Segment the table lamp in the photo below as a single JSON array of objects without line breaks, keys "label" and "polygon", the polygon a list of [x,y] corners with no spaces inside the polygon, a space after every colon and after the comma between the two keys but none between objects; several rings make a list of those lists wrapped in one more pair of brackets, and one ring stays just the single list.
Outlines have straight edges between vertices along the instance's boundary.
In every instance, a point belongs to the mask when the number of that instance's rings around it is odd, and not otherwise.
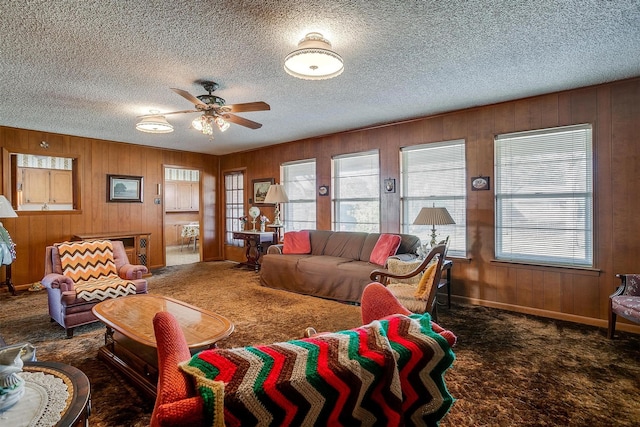
[{"label": "table lamp", "polygon": [[413,223],[413,225],[432,225],[431,241],[430,244],[432,248],[437,244],[436,237],[437,237],[435,225],[444,225],[455,224],[455,222],[450,215],[446,208],[442,207],[435,208],[435,204],[433,207],[423,207],[418,214]]},{"label": "table lamp", "polygon": [[283,224],[280,218],[280,203],[284,203],[289,202],[284,186],[280,184],[272,184],[269,188],[264,200],[264,203],[271,204],[275,204],[274,221],[272,226],[282,226]]}]

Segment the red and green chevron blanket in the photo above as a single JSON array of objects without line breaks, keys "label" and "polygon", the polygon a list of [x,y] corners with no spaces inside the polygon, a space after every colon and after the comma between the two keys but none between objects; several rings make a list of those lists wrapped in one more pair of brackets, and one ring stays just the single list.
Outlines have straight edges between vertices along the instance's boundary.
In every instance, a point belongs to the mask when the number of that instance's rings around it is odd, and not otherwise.
[{"label": "red and green chevron blanket", "polygon": [[240,348],[207,350],[194,355],[192,359],[181,364],[183,370],[194,377],[198,391],[205,401],[207,426],[361,426],[438,425],[439,420],[447,413],[453,402],[444,382],[443,374],[453,363],[454,355],[447,341],[430,328],[430,315],[407,316],[395,315],[352,330],[323,334],[309,338],[274,344]]},{"label": "red and green chevron blanket", "polygon": [[134,283],[123,279],[118,276],[113,254],[113,247],[111,241],[101,240],[85,242],[65,242],[56,245],[60,258],[63,274],[74,281],[77,298],[87,301],[102,300],[136,293],[136,287]]}]

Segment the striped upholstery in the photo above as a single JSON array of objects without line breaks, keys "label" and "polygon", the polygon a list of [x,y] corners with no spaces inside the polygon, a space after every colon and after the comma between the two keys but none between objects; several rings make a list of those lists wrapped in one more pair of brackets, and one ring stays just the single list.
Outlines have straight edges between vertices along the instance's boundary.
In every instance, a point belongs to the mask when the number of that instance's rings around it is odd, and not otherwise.
[{"label": "striped upholstery", "polygon": [[230,349],[205,350],[179,366],[195,378],[197,388],[205,403],[205,425],[219,426],[282,425],[310,426],[321,425],[333,426],[348,425],[436,425],[452,405],[453,399],[448,392],[443,379],[444,372],[453,363],[454,355],[447,341],[431,329],[429,315],[419,316],[394,315],[353,330],[318,335],[310,338],[269,345]]},{"label": "striped upholstery", "polygon": [[56,244],[60,258],[63,275],[69,277],[74,281],[77,297],[86,301],[101,300],[137,293],[135,283],[121,279],[118,275],[113,254],[113,248],[110,241],[102,240],[84,242],[68,242]]}]

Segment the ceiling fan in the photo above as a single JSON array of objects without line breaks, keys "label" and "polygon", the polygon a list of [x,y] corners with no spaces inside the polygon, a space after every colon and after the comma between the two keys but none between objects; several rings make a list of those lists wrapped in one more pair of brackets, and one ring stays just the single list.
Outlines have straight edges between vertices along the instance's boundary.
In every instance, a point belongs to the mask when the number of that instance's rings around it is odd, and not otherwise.
[{"label": "ceiling fan", "polygon": [[226,101],[212,93],[220,86],[212,81],[202,81],[201,84],[208,94],[194,96],[187,91],[176,88],[170,88],[175,92],[194,104],[195,109],[162,113],[162,115],[166,115],[199,112],[203,114],[192,121],[192,126],[197,130],[208,135],[213,135],[213,124],[217,125],[222,132],[229,128],[229,122],[233,123],[253,129],[259,129],[262,124],[238,116],[232,113],[260,111],[270,110],[270,106],[264,102],[254,102],[226,105]]}]

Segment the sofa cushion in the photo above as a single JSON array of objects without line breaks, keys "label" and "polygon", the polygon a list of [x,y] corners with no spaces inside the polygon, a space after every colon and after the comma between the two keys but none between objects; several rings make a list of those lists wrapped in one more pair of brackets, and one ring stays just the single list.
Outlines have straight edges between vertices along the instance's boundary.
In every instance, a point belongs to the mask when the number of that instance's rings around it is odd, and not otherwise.
[{"label": "sofa cushion", "polygon": [[352,260],[361,260],[360,255],[366,236],[367,238],[368,233],[358,232],[333,232],[328,239],[323,254],[324,255],[344,258],[348,258]]},{"label": "sofa cushion", "polygon": [[399,247],[401,240],[400,236],[392,234],[385,234],[380,235],[374,248],[370,256],[369,261],[372,263],[383,266],[385,265],[388,257],[396,254],[397,250]]},{"label": "sofa cushion", "polygon": [[301,231],[296,231],[286,232],[284,235],[283,254],[311,254],[311,245],[309,231],[307,230],[303,230]]}]

